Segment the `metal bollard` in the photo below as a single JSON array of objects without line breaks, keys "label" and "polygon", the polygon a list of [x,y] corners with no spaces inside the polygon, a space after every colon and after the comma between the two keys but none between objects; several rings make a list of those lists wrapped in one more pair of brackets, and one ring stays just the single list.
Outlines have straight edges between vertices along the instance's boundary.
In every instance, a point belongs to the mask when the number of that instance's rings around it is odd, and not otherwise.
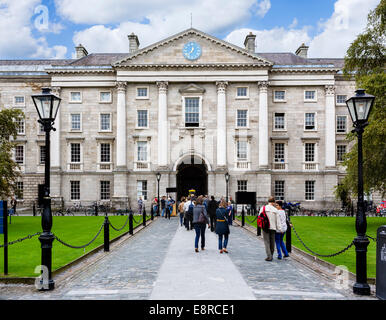
[{"label": "metal bollard", "polygon": [[154,220],[154,213],[153,206],[151,206],[151,220]]},{"label": "metal bollard", "polygon": [[94,215],[97,216],[98,216],[98,207],[96,203],[94,210]]},{"label": "metal bollard", "polygon": [[129,216],[129,234],[133,235],[133,215],[132,211],[130,211]]},{"label": "metal bollard", "polygon": [[105,252],[109,252],[109,222],[107,214],[105,217],[104,224],[104,250]]},{"label": "metal bollard", "polygon": [[146,227],[146,208],[144,207],[142,215],[143,215],[143,226]]},{"label": "metal bollard", "polygon": [[241,214],[242,216],[242,227],[246,226],[245,225],[245,214],[244,207],[243,205]]},{"label": "metal bollard", "polygon": [[292,246],[291,239],[291,227],[289,226],[290,221],[291,209],[288,209],[288,221],[289,223],[287,223],[286,240],[286,247],[288,252],[290,253],[291,251],[291,244]]}]

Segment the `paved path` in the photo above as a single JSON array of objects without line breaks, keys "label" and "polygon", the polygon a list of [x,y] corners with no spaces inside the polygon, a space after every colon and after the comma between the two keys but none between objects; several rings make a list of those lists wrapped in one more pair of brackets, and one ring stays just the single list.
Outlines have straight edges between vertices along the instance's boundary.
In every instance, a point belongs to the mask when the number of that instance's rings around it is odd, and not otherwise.
[{"label": "paved path", "polygon": [[290,258],[285,260],[264,261],[265,256],[264,243],[255,236],[238,226],[232,226],[228,249],[230,254],[218,254],[216,234],[206,230],[206,251],[194,252],[194,232],[179,226],[176,217],[169,220],[160,217],[143,230],[114,249],[82,272],[74,275],[65,281],[56,283],[56,289],[51,292],[37,292],[34,287],[17,285],[0,285],[0,299],[149,299],[172,300],[177,299],[204,300],[297,299],[348,299],[359,298],[349,294],[350,290],[341,291],[334,288],[334,283],[295,261]]}]

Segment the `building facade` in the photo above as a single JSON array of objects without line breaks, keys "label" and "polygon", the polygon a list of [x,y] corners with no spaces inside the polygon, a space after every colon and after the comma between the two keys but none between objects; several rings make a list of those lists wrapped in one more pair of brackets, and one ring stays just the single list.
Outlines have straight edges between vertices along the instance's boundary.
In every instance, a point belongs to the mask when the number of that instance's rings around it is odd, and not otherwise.
[{"label": "building facade", "polygon": [[271,196],[293,202],[301,202],[304,207],[317,208],[336,205],[333,190],[345,173],[341,163],[343,156],[349,147],[345,137],[352,125],[344,101],[355,93],[355,82],[346,80],[342,76],[343,59],[307,59],[307,47],[303,43],[295,53],[255,53],[255,47],[262,48],[265,44],[256,42],[254,34],[246,35],[245,48],[238,47],[195,29],[189,29],[140,50],[137,35],[129,34],[130,52],[115,54],[89,54],[83,46],[76,47],[77,58],[65,60],[0,60],[0,108],[22,108],[26,115],[25,121],[20,125],[14,159],[20,164],[22,173],[19,184],[26,205],[37,199],[39,185],[44,181],[44,133],[37,121],[38,116],[30,96],[41,92],[42,87],[50,87],[62,100],[55,124],[56,131],[51,132],[51,195],[55,198],[62,198],[67,204],[79,201],[86,205],[96,201],[111,201],[115,207],[125,207],[129,201],[133,207],[140,195],[148,203],[158,194],[156,172],[161,173],[160,196],[165,195],[167,187],[177,187],[177,197],[186,195],[189,189],[196,189],[198,193],[220,197],[226,194],[225,172],[230,174],[229,193],[234,199],[236,191],[255,191],[259,203]]}]

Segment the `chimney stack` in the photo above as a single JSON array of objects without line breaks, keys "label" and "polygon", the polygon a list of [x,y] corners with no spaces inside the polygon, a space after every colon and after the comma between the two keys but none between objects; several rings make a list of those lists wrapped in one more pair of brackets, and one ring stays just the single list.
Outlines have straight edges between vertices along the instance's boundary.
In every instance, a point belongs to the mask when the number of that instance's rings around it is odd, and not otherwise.
[{"label": "chimney stack", "polygon": [[85,47],[80,44],[79,45],[75,47],[76,51],[76,59],[79,59],[84,57],[88,55],[88,53]]},{"label": "chimney stack", "polygon": [[137,51],[139,47],[139,43],[140,44],[137,36],[133,33],[129,35],[128,34],[129,44],[129,53],[132,53]]},{"label": "chimney stack", "polygon": [[302,45],[297,49],[295,53],[296,55],[301,57],[307,59],[308,51],[309,47],[307,46],[306,46],[303,42]]},{"label": "chimney stack", "polygon": [[251,53],[255,53],[255,43],[256,35],[252,34],[252,32],[250,32],[246,37],[244,43],[245,49]]}]

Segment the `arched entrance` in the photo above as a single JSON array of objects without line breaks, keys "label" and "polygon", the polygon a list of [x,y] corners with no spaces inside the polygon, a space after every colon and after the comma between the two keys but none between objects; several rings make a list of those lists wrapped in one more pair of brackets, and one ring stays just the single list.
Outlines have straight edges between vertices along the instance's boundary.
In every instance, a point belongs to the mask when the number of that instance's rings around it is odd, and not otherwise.
[{"label": "arched entrance", "polygon": [[177,170],[177,199],[180,200],[182,196],[186,196],[189,194],[189,190],[193,189],[196,190],[196,195],[204,195],[208,193],[208,180],[207,167],[204,161],[196,157],[190,157],[184,160],[178,165]]}]

